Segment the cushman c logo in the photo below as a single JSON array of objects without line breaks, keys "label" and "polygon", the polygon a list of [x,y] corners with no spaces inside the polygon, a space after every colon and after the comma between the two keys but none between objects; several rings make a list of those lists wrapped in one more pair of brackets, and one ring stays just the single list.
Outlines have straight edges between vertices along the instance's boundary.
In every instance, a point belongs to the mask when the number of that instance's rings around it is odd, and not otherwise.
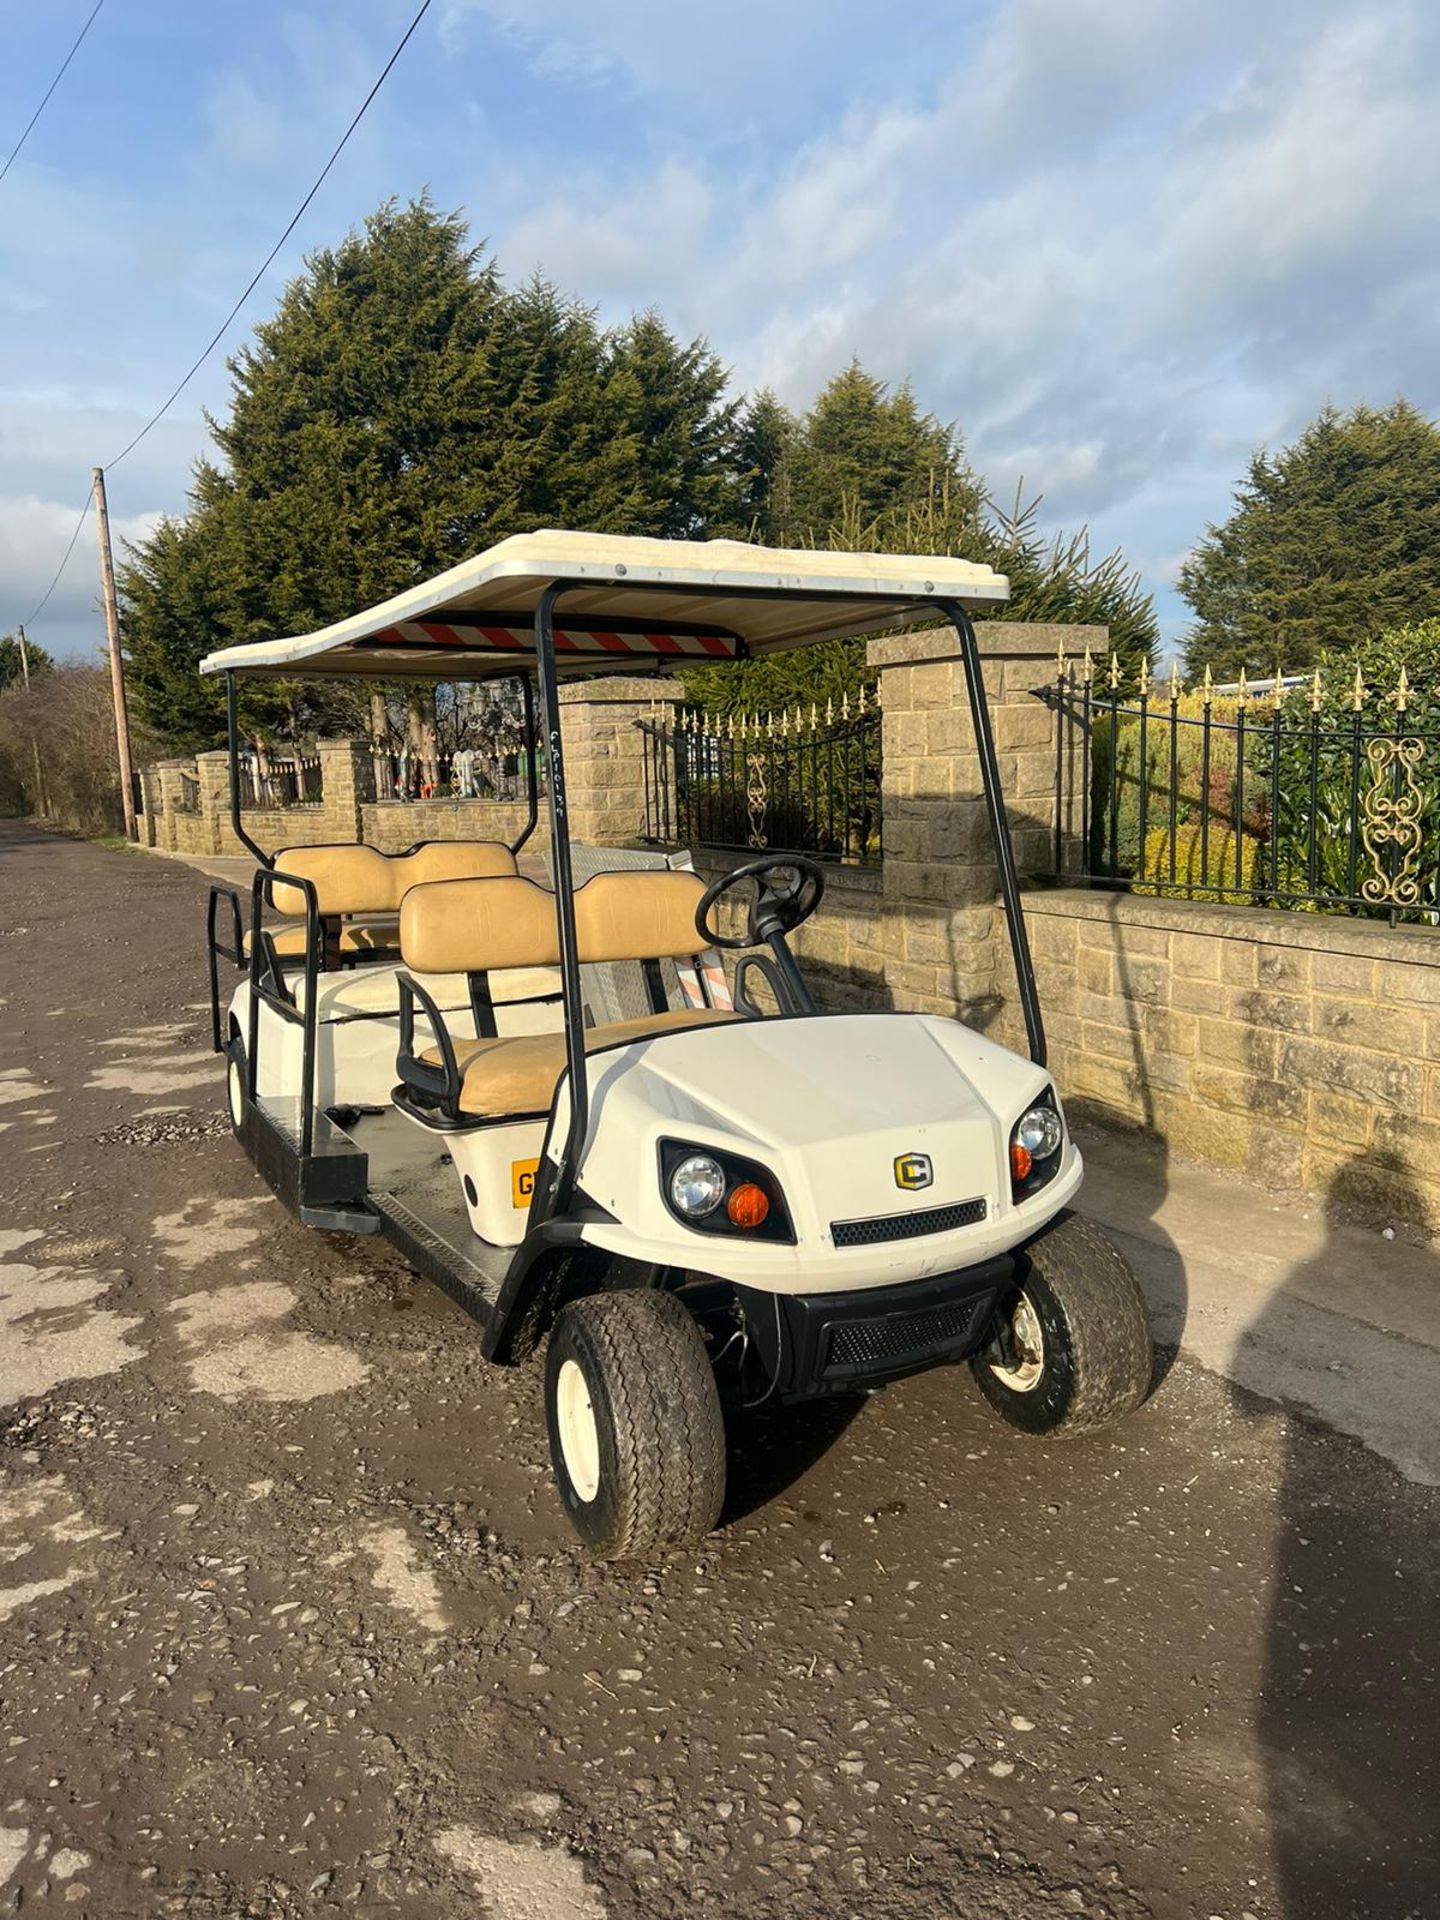
[{"label": "cushman c logo", "polygon": [[910,1191],[926,1188],[933,1183],[933,1169],[930,1156],[918,1153],[912,1153],[897,1157],[894,1163],[894,1175],[897,1186]]}]

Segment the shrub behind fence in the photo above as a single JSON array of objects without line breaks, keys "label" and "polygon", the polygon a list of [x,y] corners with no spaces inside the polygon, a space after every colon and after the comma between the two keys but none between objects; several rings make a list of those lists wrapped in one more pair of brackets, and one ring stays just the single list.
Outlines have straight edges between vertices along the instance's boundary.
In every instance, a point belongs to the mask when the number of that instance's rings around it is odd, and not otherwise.
[{"label": "shrub behind fence", "polygon": [[1402,668],[1395,688],[1382,696],[1357,677],[1349,689],[1326,688],[1321,675],[1216,688],[1208,672],[1200,688],[1186,691],[1175,674],[1157,689],[1143,664],[1134,692],[1126,693],[1117,659],[1101,678],[1087,654],[1083,667],[1061,664],[1051,698],[1063,716],[1056,767],[1056,872],[1143,892],[1201,900],[1440,921],[1440,730],[1408,718],[1414,696]]}]

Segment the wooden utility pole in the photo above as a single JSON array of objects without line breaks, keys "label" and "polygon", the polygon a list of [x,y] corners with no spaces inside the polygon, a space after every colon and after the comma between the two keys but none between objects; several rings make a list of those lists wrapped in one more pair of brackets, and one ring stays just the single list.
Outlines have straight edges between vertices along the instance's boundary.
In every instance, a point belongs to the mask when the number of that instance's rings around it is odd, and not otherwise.
[{"label": "wooden utility pole", "polygon": [[135,841],[138,837],[133,790],[133,775],[121,653],[120,632],[103,468],[97,466],[92,473],[98,533],[102,589],[106,622],[114,709],[118,760],[125,830],[128,840]]},{"label": "wooden utility pole", "polygon": [[[36,799],[42,817],[48,814],[48,802],[45,789],[42,761],[38,741],[32,723],[32,752],[36,782]],[[30,680],[27,637],[23,623],[18,626],[18,635],[23,681],[26,692],[30,691]]]}]

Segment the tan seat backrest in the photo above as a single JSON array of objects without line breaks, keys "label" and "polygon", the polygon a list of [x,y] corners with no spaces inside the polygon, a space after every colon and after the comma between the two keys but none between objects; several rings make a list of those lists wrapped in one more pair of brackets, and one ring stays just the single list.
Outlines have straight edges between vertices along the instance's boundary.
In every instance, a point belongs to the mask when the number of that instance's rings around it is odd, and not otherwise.
[{"label": "tan seat backrest", "polygon": [[504,843],[477,841],[439,841],[425,844],[407,855],[392,859],[397,879],[397,907],[405,892],[414,885],[457,879],[476,879],[516,876],[518,869],[514,853]]},{"label": "tan seat backrest", "polygon": [[705,891],[704,882],[694,873],[670,870],[598,873],[582,885],[574,894],[579,958],[589,963],[691,957],[705,948],[695,924],[696,908]]},{"label": "tan seat backrest", "polygon": [[[391,863],[378,850],[362,845],[327,845],[284,849],[275,856],[274,872],[291,874],[310,881],[316,889],[318,914],[325,916],[390,910],[395,904]],[[294,918],[305,915],[307,898],[301,889],[276,885],[272,891],[275,911]]]},{"label": "tan seat backrest", "polygon": [[[517,872],[514,853],[504,844],[481,841],[430,842],[405,855],[387,855],[369,846],[348,844],[287,848],[275,856],[275,872],[294,874],[312,882],[317,892],[317,909],[321,917],[396,911],[410,886],[444,880],[513,876]],[[285,916],[300,917],[305,913],[305,895],[298,889],[277,886],[274,890],[274,909]]]},{"label": "tan seat backrest", "polygon": [[400,906],[400,946],[403,963],[421,973],[463,973],[556,965],[560,957],[554,895],[527,878],[514,876],[450,881],[409,888]]}]

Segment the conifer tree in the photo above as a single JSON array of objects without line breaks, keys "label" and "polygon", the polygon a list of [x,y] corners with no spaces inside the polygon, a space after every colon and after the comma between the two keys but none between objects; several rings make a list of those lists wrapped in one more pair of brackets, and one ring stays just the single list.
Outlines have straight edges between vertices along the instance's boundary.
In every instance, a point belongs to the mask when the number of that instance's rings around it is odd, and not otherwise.
[{"label": "conifer tree", "polygon": [[1353,647],[1389,627],[1430,618],[1440,606],[1440,428],[1403,400],[1381,410],[1361,406],[1343,414],[1327,407],[1289,449],[1255,455],[1235,494],[1236,509],[1226,521],[1211,528],[1182,568],[1179,587],[1198,617],[1186,646],[1186,665],[1195,673],[1209,665],[1217,677],[1232,678],[1243,668],[1252,673],[1311,666],[1323,651]]}]

